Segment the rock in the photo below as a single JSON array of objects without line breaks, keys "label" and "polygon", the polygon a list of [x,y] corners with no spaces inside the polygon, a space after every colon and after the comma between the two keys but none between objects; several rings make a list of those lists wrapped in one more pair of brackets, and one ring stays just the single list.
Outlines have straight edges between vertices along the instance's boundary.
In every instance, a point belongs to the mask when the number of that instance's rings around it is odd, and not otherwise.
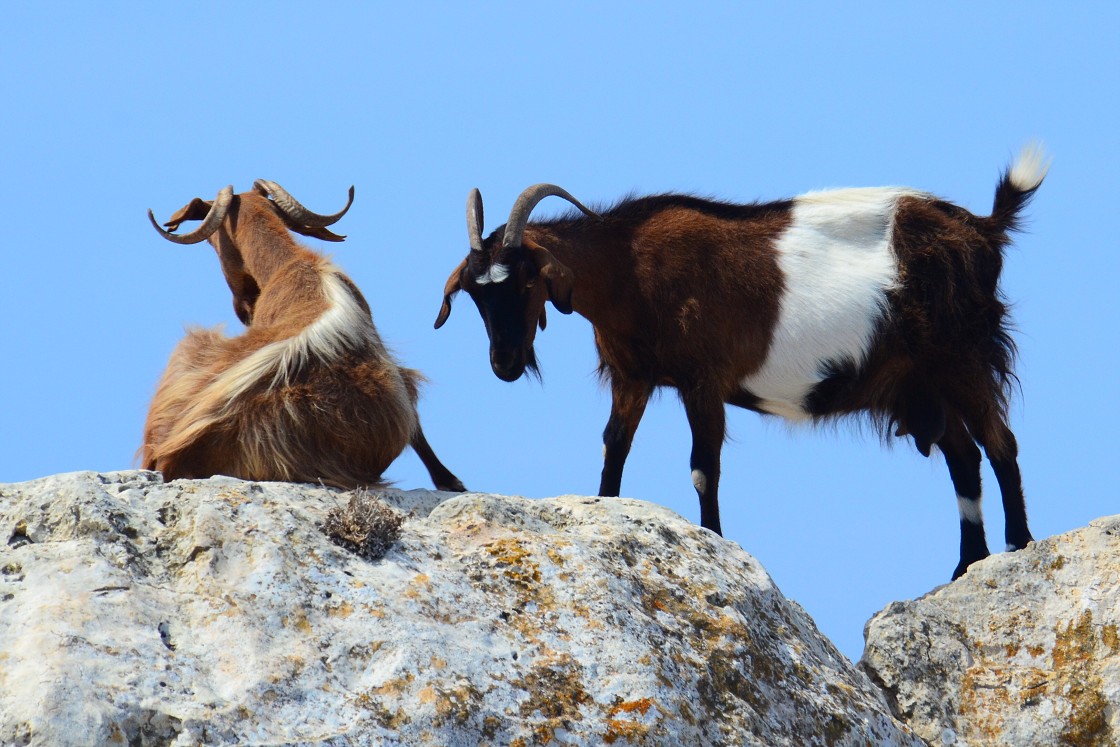
[{"label": "rock", "polygon": [[783,598],[761,566],[740,548],[658,507],[632,500],[568,496],[540,501],[493,495],[384,490],[378,496],[408,517],[386,555],[371,562],[331,542],[318,527],[350,495],[319,487],[218,478],[164,484],[155,472],[73,473],[0,488],[0,743],[46,745],[108,744],[471,745],[921,745],[921,741],[891,718],[881,693],[822,636],[801,608]]},{"label": "rock", "polygon": [[895,714],[929,742],[947,745],[1070,745],[1080,747],[1120,744],[1120,515],[1092,522],[1088,527],[1030,545],[1019,552],[995,555],[971,567],[964,577],[917,600],[891,604],[871,620],[865,629],[866,647],[860,666],[887,691]]}]

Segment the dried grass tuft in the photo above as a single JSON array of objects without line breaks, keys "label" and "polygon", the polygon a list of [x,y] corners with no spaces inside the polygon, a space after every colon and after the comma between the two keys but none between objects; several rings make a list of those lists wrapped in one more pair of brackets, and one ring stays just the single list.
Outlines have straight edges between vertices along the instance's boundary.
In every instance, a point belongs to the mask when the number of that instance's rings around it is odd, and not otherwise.
[{"label": "dried grass tuft", "polygon": [[360,489],[353,492],[346,507],[338,506],[330,510],[321,530],[334,542],[368,560],[377,560],[384,556],[399,537],[404,517],[367,490]]}]

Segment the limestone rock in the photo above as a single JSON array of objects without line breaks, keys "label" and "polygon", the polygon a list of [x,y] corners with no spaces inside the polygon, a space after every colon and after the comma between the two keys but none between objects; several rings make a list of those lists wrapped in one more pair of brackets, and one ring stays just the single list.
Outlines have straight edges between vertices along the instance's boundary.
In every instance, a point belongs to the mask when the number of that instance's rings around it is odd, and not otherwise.
[{"label": "limestone rock", "polygon": [[922,742],[892,719],[880,693],[822,637],[801,608],[783,598],[759,564],[739,548],[656,506],[635,501],[567,496],[543,501],[490,495],[384,490],[380,497],[408,516],[387,555],[370,562],[334,544],[319,530],[328,512],[349,496],[326,488],[217,478],[164,484],[154,472],[78,473],[0,487],[0,743],[44,745],[110,744],[433,745],[918,745]]},{"label": "limestone rock", "polygon": [[933,744],[979,747],[983,745],[1069,745],[1079,747],[1118,745],[1120,736],[1120,515],[1092,522],[1088,527],[1036,543],[1019,552],[995,555],[971,567],[964,577],[915,601],[891,604],[869,622],[865,632],[867,643],[861,666],[886,689],[896,715]]}]

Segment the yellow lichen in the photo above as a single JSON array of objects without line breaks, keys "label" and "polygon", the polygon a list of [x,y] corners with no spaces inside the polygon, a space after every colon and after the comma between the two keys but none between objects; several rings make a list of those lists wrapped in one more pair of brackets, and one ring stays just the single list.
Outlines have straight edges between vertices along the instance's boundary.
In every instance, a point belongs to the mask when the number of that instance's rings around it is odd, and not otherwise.
[{"label": "yellow lichen", "polygon": [[583,687],[581,667],[577,661],[568,654],[561,654],[535,664],[522,678],[509,682],[513,687],[524,691],[527,697],[520,703],[519,710],[522,720],[533,724],[533,745],[545,745],[552,741],[556,728],[564,728],[567,723],[583,720],[582,707],[593,702],[591,697]]},{"label": "yellow lichen", "polygon": [[650,728],[640,723],[629,721],[624,721],[613,719],[607,719],[607,729],[603,736],[603,742],[606,744],[614,744],[619,738],[626,738],[633,741],[648,734]]},{"label": "yellow lichen", "polygon": [[1114,624],[1108,624],[1103,627],[1102,634],[1102,641],[1107,648],[1114,654],[1120,653],[1120,632],[1118,632],[1118,626]]},{"label": "yellow lichen", "polygon": [[498,566],[503,567],[503,575],[519,587],[528,588],[532,585],[540,584],[541,576],[538,564],[531,560],[531,554],[519,541],[512,539],[503,539],[485,545],[486,551],[494,560]]},{"label": "yellow lichen", "polygon": [[657,612],[669,612],[668,607],[657,594],[651,594],[643,597],[641,601],[643,606],[649,614],[653,614]]},{"label": "yellow lichen", "polygon": [[649,726],[632,720],[617,718],[620,714],[632,714],[636,713],[644,716],[655,703],[651,698],[640,698],[632,701],[617,700],[607,711],[607,728],[603,736],[604,743],[612,744],[620,738],[626,738],[634,740],[649,733]]},{"label": "yellow lichen", "polygon": [[[1008,667],[1002,655],[1019,651],[1019,644],[976,648],[977,660],[963,675],[959,711],[968,727],[958,735],[966,741],[982,744],[1005,744],[1005,713],[1033,707],[1045,700],[1053,701],[1055,710],[1063,714],[1064,729],[1056,743],[1068,747],[1101,747],[1115,744],[1115,737],[1107,721],[1106,711],[1107,703],[1102,693],[1102,682],[1095,664],[1109,648],[1107,627],[1098,635],[1091,611],[1085,610],[1077,618],[1055,626],[1055,642],[1048,661],[1040,667]],[[1036,659],[1046,654],[1043,646],[1026,646],[1027,652]]]},{"label": "yellow lichen", "polygon": [[477,711],[482,701],[482,695],[472,684],[465,684],[454,687],[445,688],[436,687],[436,715],[435,722],[437,726],[452,720],[460,726],[464,726]]},{"label": "yellow lichen", "polygon": [[1098,658],[1103,640],[1097,638],[1091,610],[1084,610],[1076,621],[1070,621],[1063,630],[1060,624],[1056,630],[1055,647],[1052,655],[1054,667],[1067,687],[1062,696],[1071,708],[1060,743],[1072,747],[1102,747],[1115,744],[1115,736],[1109,726],[1106,713],[1108,703],[1101,691],[1102,683],[1093,665]]},{"label": "yellow lichen", "polygon": [[311,633],[312,627],[307,617],[306,613],[302,610],[297,610],[290,616],[281,617],[281,624],[285,627],[294,627],[304,633]]},{"label": "yellow lichen", "polygon": [[396,696],[400,696],[415,678],[412,673],[406,672],[401,677],[388,680],[379,687],[371,688],[369,692],[375,695]]},{"label": "yellow lichen", "polygon": [[638,712],[642,715],[645,715],[653,704],[652,698],[641,698],[633,701],[623,701],[611,706],[609,713],[612,717],[622,712],[629,713]]},{"label": "yellow lichen", "polygon": [[430,578],[427,574],[419,573],[410,580],[409,587],[403,592],[403,596],[409,599],[416,599],[428,597],[428,588],[430,585]]},{"label": "yellow lichen", "polygon": [[332,617],[340,617],[345,618],[350,616],[353,612],[353,606],[348,602],[344,601],[339,605],[327,608],[328,615]]}]

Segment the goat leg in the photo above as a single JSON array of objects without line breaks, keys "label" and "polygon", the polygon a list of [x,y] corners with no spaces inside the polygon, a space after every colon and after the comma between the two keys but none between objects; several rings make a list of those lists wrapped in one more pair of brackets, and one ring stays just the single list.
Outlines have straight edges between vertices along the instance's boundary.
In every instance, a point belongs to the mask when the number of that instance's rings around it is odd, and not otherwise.
[{"label": "goat leg", "polygon": [[722,446],[725,436],[725,417],[724,398],[718,394],[712,394],[702,389],[683,391],[681,396],[692,433],[693,443],[690,460],[693,482],[700,501],[701,526],[722,536],[718,502],[718,487],[720,475],[720,459]]},{"label": "goat leg", "polygon": [[652,388],[647,385],[627,380],[617,375],[611,375],[612,400],[611,413],[603,434],[604,463],[599,492],[599,496],[616,496],[620,494],[623,469],[632,444],[634,436],[652,392]]},{"label": "goat leg", "polygon": [[463,484],[438,458],[427,441],[418,422],[416,430],[411,440],[410,444],[421,460],[428,472],[434,485],[439,490],[453,492],[463,492],[467,490]]}]

